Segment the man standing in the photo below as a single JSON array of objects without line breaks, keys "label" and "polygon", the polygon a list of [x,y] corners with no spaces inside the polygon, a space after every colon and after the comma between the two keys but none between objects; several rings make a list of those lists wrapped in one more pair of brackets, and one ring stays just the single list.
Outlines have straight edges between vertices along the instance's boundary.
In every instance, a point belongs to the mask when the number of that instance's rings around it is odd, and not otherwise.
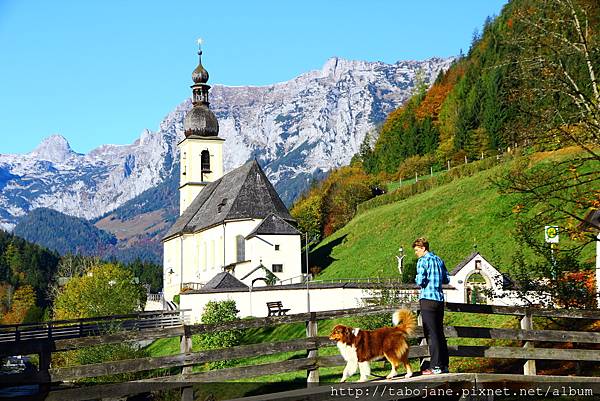
[{"label": "man standing", "polygon": [[448,372],[449,359],[447,345],[443,327],[444,307],[444,295],[442,289],[442,284],[448,284],[450,280],[443,260],[429,250],[429,242],[424,238],[418,238],[411,244],[418,258],[417,267],[416,284],[421,287],[419,298],[424,334],[427,340],[430,354],[430,368],[423,371],[423,375],[446,373]]}]

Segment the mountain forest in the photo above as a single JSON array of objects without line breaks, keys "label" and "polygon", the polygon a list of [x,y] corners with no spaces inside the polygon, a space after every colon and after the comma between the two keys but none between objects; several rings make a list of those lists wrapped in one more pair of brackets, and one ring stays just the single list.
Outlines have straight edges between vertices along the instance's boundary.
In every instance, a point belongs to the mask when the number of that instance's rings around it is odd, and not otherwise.
[{"label": "mountain forest", "polygon": [[[506,194],[519,194],[511,217],[518,221],[517,229],[523,240],[535,245],[530,239],[534,231],[551,222],[565,228],[567,235],[589,242],[594,236],[582,234],[581,227],[587,213],[600,207],[600,155],[598,147],[600,136],[600,99],[598,85],[600,69],[600,3],[592,0],[557,0],[551,1],[513,0],[506,5],[498,17],[486,19],[481,32],[475,31],[467,54],[461,54],[447,71],[441,73],[429,89],[423,84],[418,85],[412,98],[400,108],[391,113],[375,134],[366,136],[359,153],[354,156],[351,165],[332,172],[324,181],[317,183],[294,204],[292,211],[300,226],[316,243],[342,227],[354,217],[359,205],[382,191],[398,191],[399,184],[415,181],[415,177],[431,175],[482,159],[494,158],[499,160],[507,155],[523,156],[510,172],[495,180],[498,190]],[[582,149],[577,155],[558,162],[534,163],[535,153],[556,151],[571,147]]]}]

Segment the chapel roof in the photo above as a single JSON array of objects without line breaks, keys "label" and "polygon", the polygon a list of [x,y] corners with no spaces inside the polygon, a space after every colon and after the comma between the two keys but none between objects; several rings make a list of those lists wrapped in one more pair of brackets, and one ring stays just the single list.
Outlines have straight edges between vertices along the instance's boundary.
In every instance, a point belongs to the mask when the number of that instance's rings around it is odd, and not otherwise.
[{"label": "chapel roof", "polygon": [[216,289],[248,288],[249,287],[228,272],[221,272],[216,275],[203,286],[201,290]]},{"label": "chapel roof", "polygon": [[450,275],[454,276],[474,258],[478,255],[480,255],[479,252],[475,251],[468,256],[455,267],[449,274]]},{"label": "chapel roof", "polygon": [[301,233],[294,226],[274,213],[272,213],[267,216],[264,219],[246,238],[248,239],[258,235],[298,235]]},{"label": "chapel roof", "polygon": [[289,223],[294,222],[289,212],[256,160],[252,160],[228,173],[219,179],[206,185],[183,213],[176,221],[165,236],[163,241],[182,234],[199,232],[230,220],[249,219],[264,219],[271,214]]}]

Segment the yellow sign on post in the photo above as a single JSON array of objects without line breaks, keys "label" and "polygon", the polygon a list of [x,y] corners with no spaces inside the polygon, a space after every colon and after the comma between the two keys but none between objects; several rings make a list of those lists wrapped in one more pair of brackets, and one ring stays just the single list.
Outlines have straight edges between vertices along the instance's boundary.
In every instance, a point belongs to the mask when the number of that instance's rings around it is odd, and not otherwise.
[{"label": "yellow sign on post", "polygon": [[547,243],[551,243],[555,244],[559,242],[559,227],[557,226],[545,226],[545,242]]}]

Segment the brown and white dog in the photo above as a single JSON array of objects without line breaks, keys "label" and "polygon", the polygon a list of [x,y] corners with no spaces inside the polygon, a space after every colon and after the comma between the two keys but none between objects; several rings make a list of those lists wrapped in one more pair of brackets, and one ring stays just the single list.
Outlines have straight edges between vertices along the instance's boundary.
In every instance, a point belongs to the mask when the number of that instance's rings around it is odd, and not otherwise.
[{"label": "brown and white dog", "polygon": [[336,325],[329,336],[331,340],[337,341],[337,346],[341,354],[347,363],[344,369],[341,382],[345,381],[356,372],[357,368],[360,368],[360,382],[367,381],[370,374],[369,361],[384,357],[391,363],[392,369],[386,378],[390,379],[396,376],[398,367],[402,361],[406,371],[405,379],[411,377],[413,373],[408,360],[409,347],[406,339],[413,331],[416,326],[416,317],[411,311],[403,309],[394,312],[392,320],[395,327],[385,327],[374,330],[363,330],[342,325]]}]

